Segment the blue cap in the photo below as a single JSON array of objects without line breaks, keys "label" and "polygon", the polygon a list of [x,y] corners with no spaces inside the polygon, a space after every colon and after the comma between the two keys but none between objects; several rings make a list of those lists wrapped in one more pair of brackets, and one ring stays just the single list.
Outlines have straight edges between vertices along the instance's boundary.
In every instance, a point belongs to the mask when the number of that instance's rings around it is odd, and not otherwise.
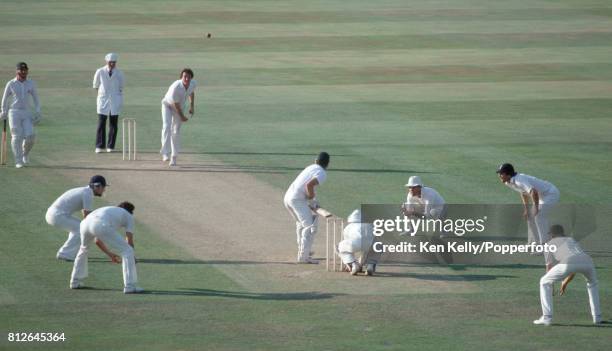
[{"label": "blue cap", "polygon": [[107,185],[106,181],[104,177],[100,175],[94,175],[90,180],[90,181],[89,185],[94,186],[99,186],[106,187]]}]

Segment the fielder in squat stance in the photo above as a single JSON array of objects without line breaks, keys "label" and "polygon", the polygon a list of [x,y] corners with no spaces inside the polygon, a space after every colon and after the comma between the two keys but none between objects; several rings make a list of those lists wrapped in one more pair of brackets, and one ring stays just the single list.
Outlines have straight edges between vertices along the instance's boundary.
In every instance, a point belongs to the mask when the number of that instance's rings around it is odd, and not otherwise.
[{"label": "fielder in squat stance", "polygon": [[284,196],[284,204],[294,220],[296,224],[296,232],[298,248],[297,263],[319,263],[311,258],[311,249],[317,229],[317,216],[312,210],[319,207],[316,200],[315,187],[324,183],[327,176],[326,170],[330,161],[329,153],[321,152],[313,164],[305,168],[297,177],[289,187]]},{"label": "fielder in squat stance", "polygon": [[[128,294],[135,293],[140,293],[145,291],[137,285],[137,275],[135,261],[133,234],[134,221],[133,216],[134,205],[128,202],[122,202],[117,207],[113,206],[103,207],[96,210],[91,213],[82,221],[80,226],[81,240],[81,246],[76,258],[71,276],[70,285],[70,289],[78,289],[84,287],[82,282],[88,275],[88,252],[92,242],[95,241],[96,245],[111,258],[114,263],[122,262],[123,268],[124,293]],[[106,246],[108,244],[121,252],[119,256],[109,250]],[[122,227],[125,231],[126,241],[118,232]]]},{"label": "fielder in squat stance", "polygon": [[553,307],[553,283],[556,281],[562,281],[560,295],[564,294],[567,286],[574,277],[576,273],[580,273],[586,278],[589,301],[593,323],[597,324],[601,323],[601,314],[597,279],[594,265],[591,257],[586,254],[574,239],[564,235],[564,228],[560,225],[553,225],[550,229],[550,234],[553,238],[547,243],[550,245],[555,245],[558,250],[554,253],[550,253],[546,255],[552,256],[547,261],[553,262],[547,266],[548,272],[540,279],[540,295],[542,311],[542,316],[533,322],[535,325],[552,325]]}]

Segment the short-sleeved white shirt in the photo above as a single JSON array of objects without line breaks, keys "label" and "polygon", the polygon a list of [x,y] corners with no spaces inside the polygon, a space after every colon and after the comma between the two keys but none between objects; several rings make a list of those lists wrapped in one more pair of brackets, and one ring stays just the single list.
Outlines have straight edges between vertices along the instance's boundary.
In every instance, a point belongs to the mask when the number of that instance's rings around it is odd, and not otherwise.
[{"label": "short-sleeved white shirt", "polygon": [[318,164],[312,164],[304,169],[296,178],[293,182],[288,189],[286,194],[286,198],[293,199],[307,199],[306,192],[306,184],[310,182],[313,178],[317,179],[319,185],[324,183],[327,177],[326,170]]},{"label": "short-sleeved white shirt", "polygon": [[89,186],[85,186],[72,189],[67,191],[54,201],[50,208],[60,213],[70,214],[82,210],[91,211],[94,195],[93,190]]},{"label": "short-sleeved white shirt", "polygon": [[589,256],[588,256],[574,239],[570,237],[557,237],[548,241],[548,245],[555,245],[557,249],[556,252],[549,254],[549,258],[559,263],[577,263],[590,262],[591,260]]},{"label": "short-sleeved white shirt", "polygon": [[197,85],[196,80],[191,80],[188,88],[186,90],[181,80],[178,80],[173,83],[170,86],[162,101],[164,104],[172,106],[173,104],[177,103],[181,105],[184,105],[187,98],[190,95],[194,92]]},{"label": "short-sleeved white shirt", "polygon": [[87,216],[86,220],[97,220],[108,225],[118,231],[120,228],[124,228],[128,232],[133,233],[134,227],[134,223],[133,216],[126,210],[120,207],[112,206],[98,208]]},{"label": "short-sleeved white shirt", "polygon": [[530,193],[532,189],[536,189],[540,196],[541,197],[552,194],[558,192],[557,188],[551,183],[547,181],[539,179],[535,177],[528,175],[519,173],[514,176],[505,184],[510,188],[518,192],[528,194]]}]

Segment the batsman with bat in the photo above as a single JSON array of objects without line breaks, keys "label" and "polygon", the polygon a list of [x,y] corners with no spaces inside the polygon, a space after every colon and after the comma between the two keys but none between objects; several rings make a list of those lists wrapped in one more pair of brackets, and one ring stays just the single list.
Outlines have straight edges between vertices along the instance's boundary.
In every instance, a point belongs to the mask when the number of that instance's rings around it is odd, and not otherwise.
[{"label": "batsman with bat", "polygon": [[7,131],[6,133],[7,126],[6,119],[3,120],[3,125],[2,138],[0,148],[1,148],[0,153],[0,164],[2,165],[6,165],[7,153]]},{"label": "batsman with bat", "polygon": [[[35,82],[27,78],[29,71],[28,65],[24,62],[19,62],[16,66],[16,77],[8,82],[5,87],[0,108],[0,119],[4,120],[8,117],[11,134],[12,138],[11,143],[16,168],[21,168],[29,162],[29,154],[34,144],[35,138],[34,127],[41,119],[40,111],[41,109]],[[31,96],[34,106],[34,113],[30,110],[29,101]],[[6,137],[3,134],[3,141]]]},{"label": "batsman with bat", "polygon": [[305,168],[290,185],[284,197],[284,204],[294,220],[296,224],[296,233],[298,248],[297,262],[306,264],[311,263],[319,263],[311,258],[311,249],[317,230],[317,214],[312,212],[320,207],[316,200],[315,187],[324,183],[327,177],[326,170],[329,164],[330,156],[327,152],[321,152],[316,159],[315,163]]}]

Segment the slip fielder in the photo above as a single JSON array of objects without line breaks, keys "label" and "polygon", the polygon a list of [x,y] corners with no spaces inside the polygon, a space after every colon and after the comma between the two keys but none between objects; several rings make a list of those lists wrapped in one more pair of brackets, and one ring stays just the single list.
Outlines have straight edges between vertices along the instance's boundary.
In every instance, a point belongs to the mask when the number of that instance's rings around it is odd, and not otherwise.
[{"label": "slip fielder", "polygon": [[591,257],[585,253],[577,242],[572,238],[564,236],[564,228],[560,225],[553,225],[550,229],[549,234],[553,237],[547,244],[556,246],[557,250],[553,253],[547,253],[551,257],[547,261],[552,262],[548,267],[548,271],[540,280],[540,295],[542,311],[542,316],[533,322],[535,325],[548,325],[552,324],[553,309],[553,283],[556,281],[563,281],[560,291],[561,296],[565,293],[566,288],[577,272],[581,274],[585,277],[587,284],[587,288],[593,324],[597,324],[601,323],[601,313],[598,288],[598,283],[595,268]]},{"label": "slip fielder", "polygon": [[[83,281],[88,275],[88,253],[91,243],[95,241],[96,245],[111,258],[114,263],[122,262],[124,287],[123,291],[127,294],[144,292],[137,284],[137,276],[135,260],[133,234],[134,222],[133,217],[134,205],[128,202],[123,202],[116,206],[109,206],[100,208],[90,213],[80,224],[81,246],[74,263],[70,281],[70,289],[83,289]],[[121,252],[119,256],[110,251],[106,246],[108,244]],[[118,232],[122,227],[125,231],[125,241]]]},{"label": "slip fielder", "polygon": [[[529,242],[536,242],[540,244],[547,242],[550,238],[548,234],[549,227],[548,220],[548,216],[554,205],[558,203],[560,195],[559,190],[550,182],[528,175],[516,172],[512,164],[504,163],[498,167],[497,172],[501,182],[505,185],[521,194],[521,198],[524,208],[523,216],[529,222],[532,218],[535,225],[531,226],[533,230],[533,237],[528,238]],[[531,201],[532,206],[531,211],[529,207]]]},{"label": "slip fielder", "polygon": [[56,258],[62,260],[71,261],[75,259],[81,243],[80,230],[80,226],[81,220],[73,216],[74,212],[82,211],[83,218],[86,218],[92,210],[93,196],[102,196],[107,185],[105,178],[100,175],[96,175],[91,178],[88,186],[75,188],[67,191],[54,201],[52,205],[47,210],[45,218],[48,224],[69,231],[68,238],[61,248],[57,251]]}]

